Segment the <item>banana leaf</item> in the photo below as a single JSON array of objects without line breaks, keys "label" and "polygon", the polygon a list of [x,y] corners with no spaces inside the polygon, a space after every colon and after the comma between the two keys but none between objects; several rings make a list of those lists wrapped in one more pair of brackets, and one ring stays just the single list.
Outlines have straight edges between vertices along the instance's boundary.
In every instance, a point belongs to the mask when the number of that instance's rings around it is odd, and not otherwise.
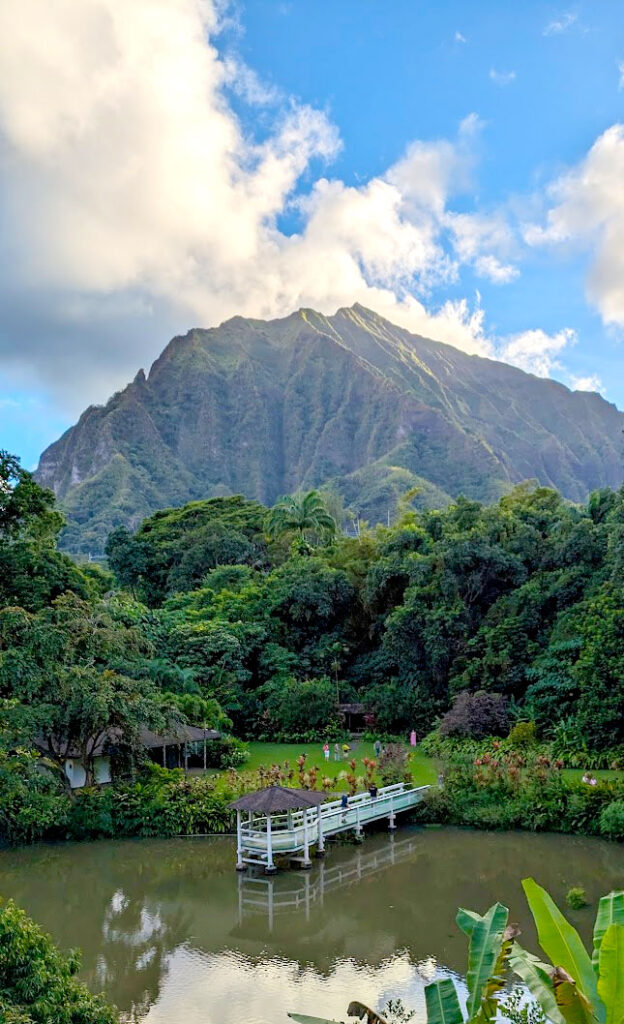
[{"label": "banana leaf", "polygon": [[595,1024],[595,1017],[591,1005],[585,996],[579,989],[574,979],[562,968],[556,967],[552,974],[553,983],[557,1005],[567,1024]]},{"label": "banana leaf", "polygon": [[605,1016],[604,1008],[598,996],[596,975],[590,958],[577,932],[561,913],[548,893],[531,878],[526,878],[522,883],[537,928],[540,945],[555,968],[562,968],[574,981],[580,993],[585,996],[594,1009],[597,1019],[604,1024]]},{"label": "banana leaf", "polygon": [[518,926],[510,925],[504,931],[498,957],[493,969],[483,988],[480,1010],[478,1015],[479,1019],[488,1022],[496,1020],[499,1014],[499,994],[505,988],[509,959],[515,938],[520,932]]},{"label": "banana leaf", "polygon": [[514,942],[509,957],[509,966],[522,980],[540,1006],[547,1018],[555,1024],[565,1024],[565,1019],[558,1007],[550,971],[550,966],[541,962],[537,957],[527,951],[516,942]]},{"label": "banana leaf", "polygon": [[483,919],[481,915],[473,911],[460,908],[457,913],[456,918],[456,923],[463,933],[469,937],[471,937],[475,924]]},{"label": "banana leaf", "polygon": [[470,939],[468,966],[466,980],[469,991],[467,1010],[469,1018],[475,1017],[480,1008],[485,986],[493,973],[501,951],[503,936],[508,920],[508,909],[498,902],[488,910],[481,920],[475,922]]},{"label": "banana leaf", "polygon": [[358,1001],[351,1001],[346,1012],[349,1017],[358,1017],[361,1021],[365,1016],[368,1024],[387,1024],[386,1020],[366,1005]]},{"label": "banana leaf", "polygon": [[604,933],[600,946],[599,965],[598,992],[606,1008],[606,1024],[621,1024],[624,1019],[624,926],[617,924],[611,924]]},{"label": "banana leaf", "polygon": [[288,1017],[298,1023],[296,1024],[341,1024],[343,1023],[324,1018],[294,1013],[288,1013]]},{"label": "banana leaf", "polygon": [[454,982],[450,977],[430,984],[425,987],[425,994],[427,1014],[427,1024],[463,1024],[463,1016]]},{"label": "banana leaf", "polygon": [[614,891],[600,899],[593,934],[593,955],[592,960],[596,973],[598,970],[599,956],[602,939],[608,927],[613,924],[624,925],[624,891]]}]

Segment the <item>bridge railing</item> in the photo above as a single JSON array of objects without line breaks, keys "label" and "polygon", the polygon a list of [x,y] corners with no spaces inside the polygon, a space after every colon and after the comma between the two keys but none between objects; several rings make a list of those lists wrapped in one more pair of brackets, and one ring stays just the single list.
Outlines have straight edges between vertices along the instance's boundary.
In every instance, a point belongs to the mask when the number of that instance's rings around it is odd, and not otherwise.
[{"label": "bridge railing", "polygon": [[[348,805],[343,807],[340,798],[321,805],[321,827],[324,836],[352,828],[358,829],[368,822],[382,818],[413,806],[429,786],[411,787],[403,783],[380,788],[376,797],[372,797],[368,791],[349,797]],[[306,810],[271,816],[272,845],[276,851],[291,851],[302,847],[306,841],[311,844],[316,841],[318,833],[318,812],[315,807]],[[241,826],[241,838],[244,848],[265,848],[267,827],[266,816]]]}]

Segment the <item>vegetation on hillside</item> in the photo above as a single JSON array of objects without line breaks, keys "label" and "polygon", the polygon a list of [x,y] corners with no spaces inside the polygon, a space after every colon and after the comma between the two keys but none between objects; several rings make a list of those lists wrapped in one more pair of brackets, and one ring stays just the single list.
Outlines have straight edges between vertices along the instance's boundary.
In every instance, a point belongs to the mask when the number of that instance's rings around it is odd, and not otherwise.
[{"label": "vegetation on hillside", "polygon": [[[0,778],[5,794],[5,834],[24,839],[46,833],[46,815],[72,834],[142,834],[142,811],[124,820],[100,797],[89,811],[105,824],[84,826],[79,812],[53,803],[63,795],[63,764],[69,748],[78,751],[91,778],[96,738],[113,729],[127,772],[141,771],[140,727],[158,729],[183,721],[229,730],[242,739],[307,742],[341,737],[340,703],[361,703],[376,734],[389,738],[415,729],[420,737],[437,726],[438,742],[468,742],[511,731],[514,745],[548,744],[539,754],[569,764],[619,764],[624,752],[624,594],[621,581],[624,556],[624,491],[596,491],[585,506],[572,505],[554,491],[526,484],[488,507],[461,497],[445,510],[415,510],[406,499],[394,526],[361,527],[356,538],[337,533],[320,493],[281,500],[272,511],[239,497],[213,499],[154,514],[133,533],[117,528],[108,539],[109,570],[74,563],[56,549],[61,520],[52,498],[10,456],[3,456],[0,510],[0,708],[2,731]],[[160,800],[159,835],[184,829],[185,815],[199,822],[214,814],[221,824],[220,794],[174,787],[165,791],[153,776],[134,780],[119,807]],[[475,791],[461,795],[465,821],[531,825],[531,813],[505,794],[503,816],[469,772],[461,783]],[[599,804],[591,830],[617,836],[622,793],[613,791]],[[456,821],[449,776],[442,819]],[[573,831],[573,801],[562,817]],[[43,758],[49,771],[37,774],[35,759]],[[33,825],[37,802],[43,832]],[[587,821],[584,801],[576,821]]]},{"label": "vegetation on hillside", "polygon": [[327,318],[308,309],[270,323],[236,317],[213,330],[194,330],[172,341],[145,377],[143,372],[104,406],[87,408],[77,423],[42,455],[36,479],[56,492],[69,519],[61,541],[66,550],[83,555],[102,553],[107,535],[118,526],[133,530],[153,511],[189,501],[241,493],[271,505],[284,493],[329,485],[361,519],[385,523],[394,518],[401,492],[417,485],[417,504],[424,508],[444,507],[460,494],[486,502],[495,501],[521,479],[534,477],[574,500],[584,500],[592,486],[620,485],[622,414],[597,394],[571,392],[555,381],[539,379],[509,365],[468,355],[453,347],[420,338],[357,305]]}]

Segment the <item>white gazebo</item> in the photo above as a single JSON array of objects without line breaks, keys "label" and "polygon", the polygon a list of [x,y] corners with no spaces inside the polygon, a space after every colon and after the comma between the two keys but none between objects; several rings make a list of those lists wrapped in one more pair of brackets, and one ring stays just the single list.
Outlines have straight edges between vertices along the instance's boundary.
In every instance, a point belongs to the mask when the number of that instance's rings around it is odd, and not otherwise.
[{"label": "white gazebo", "polygon": [[[310,846],[317,843],[317,855],[324,855],[324,840],[321,815],[321,805],[327,797],[326,792],[291,788],[275,785],[246,794],[228,806],[236,811],[237,821],[237,870],[244,870],[248,864],[261,864],[267,874],[275,873],[274,851],[279,853],[281,845],[280,839],[291,832],[293,825],[292,812],[303,812],[303,856],[300,862],[303,868],[311,867]],[[260,853],[251,835],[259,832],[263,833]],[[310,819],[310,811],[313,807],[317,810],[315,821]],[[242,812],[247,812],[247,822],[243,825]]]}]

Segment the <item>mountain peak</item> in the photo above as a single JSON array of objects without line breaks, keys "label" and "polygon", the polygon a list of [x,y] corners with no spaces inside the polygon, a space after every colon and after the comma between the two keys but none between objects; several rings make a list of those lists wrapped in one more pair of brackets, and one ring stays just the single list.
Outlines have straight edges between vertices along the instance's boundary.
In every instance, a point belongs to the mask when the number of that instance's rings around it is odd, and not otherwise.
[{"label": "mountain peak", "polygon": [[234,317],[209,330],[195,329],[171,341],[150,369],[148,388],[141,369],[131,386],[85,416],[42,455],[37,477],[55,490],[70,522],[64,540],[70,551],[101,550],[112,526],[133,525],[157,509],[216,495],[241,493],[271,505],[279,494],[330,484],[369,521],[386,520],[402,490],[417,484],[425,504],[439,505],[462,493],[474,499],[493,500],[523,479],[535,478],[573,500],[583,500],[591,489],[622,483],[619,443],[624,416],[595,394],[576,393],[502,363],[464,353],[448,345],[417,337],[357,302],[328,316],[306,307],[273,322]]}]

